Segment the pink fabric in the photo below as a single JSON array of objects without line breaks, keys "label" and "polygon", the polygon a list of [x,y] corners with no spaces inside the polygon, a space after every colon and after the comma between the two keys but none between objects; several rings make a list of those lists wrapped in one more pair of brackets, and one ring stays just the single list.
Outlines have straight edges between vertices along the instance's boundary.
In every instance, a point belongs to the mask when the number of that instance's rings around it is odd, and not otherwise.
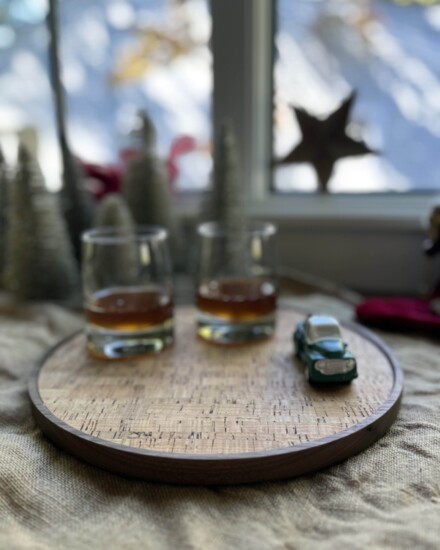
[{"label": "pink fabric", "polygon": [[435,314],[430,308],[430,301],[421,299],[400,297],[398,298],[372,298],[368,299],[356,308],[357,317],[361,321],[367,324],[378,325],[382,327],[396,329],[410,329],[423,330],[440,335],[440,316]]}]

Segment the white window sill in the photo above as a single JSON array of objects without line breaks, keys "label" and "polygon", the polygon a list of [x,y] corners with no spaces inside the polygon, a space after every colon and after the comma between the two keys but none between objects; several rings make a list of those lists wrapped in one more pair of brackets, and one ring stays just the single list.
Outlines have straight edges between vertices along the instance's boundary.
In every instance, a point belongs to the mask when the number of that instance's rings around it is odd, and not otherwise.
[{"label": "white window sill", "polygon": [[252,217],[264,217],[269,218],[273,221],[279,221],[286,225],[299,226],[329,226],[350,229],[354,227],[368,229],[393,229],[397,231],[422,230],[426,225],[432,205],[435,199],[435,194],[405,195],[347,195],[290,195],[274,194],[264,199],[254,200],[250,203],[249,212]]},{"label": "white window sill", "polygon": [[[350,195],[340,196],[270,195],[264,200],[255,200],[249,203],[248,212],[251,217],[276,223],[279,229],[278,239],[279,259],[280,266],[299,270],[334,282],[365,293],[392,294],[415,294],[429,291],[440,276],[440,258],[428,258],[423,254],[422,245],[434,196],[428,195],[402,195],[372,196]],[[188,195],[177,197],[178,209],[181,218],[192,224],[196,224],[198,219],[200,195]]]},{"label": "white window sill", "polygon": [[[362,227],[372,229],[393,229],[397,231],[419,230],[424,232],[433,205],[436,201],[440,204],[440,195],[427,194],[407,195],[378,194],[374,195],[338,195],[268,194],[265,198],[250,200],[248,204],[248,215],[253,218],[267,219],[278,221],[284,225],[316,227],[324,225],[341,228]],[[198,216],[201,194],[197,193],[184,193],[175,198],[177,212],[184,218],[194,219]]]}]

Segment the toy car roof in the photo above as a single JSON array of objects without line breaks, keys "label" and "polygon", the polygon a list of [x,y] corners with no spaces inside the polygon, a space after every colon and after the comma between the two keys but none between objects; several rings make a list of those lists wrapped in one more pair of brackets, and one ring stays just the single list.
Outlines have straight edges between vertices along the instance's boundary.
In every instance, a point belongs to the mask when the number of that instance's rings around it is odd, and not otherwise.
[{"label": "toy car roof", "polygon": [[340,326],[338,322],[334,317],[322,315],[310,315],[305,322],[305,334],[308,342],[314,342],[325,339],[334,338],[341,338]]}]

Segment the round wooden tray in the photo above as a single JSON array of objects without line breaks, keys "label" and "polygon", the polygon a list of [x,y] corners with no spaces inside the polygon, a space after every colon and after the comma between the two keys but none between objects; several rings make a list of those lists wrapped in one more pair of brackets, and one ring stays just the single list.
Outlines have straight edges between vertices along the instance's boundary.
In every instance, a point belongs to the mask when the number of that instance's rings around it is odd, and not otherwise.
[{"label": "round wooden tray", "polygon": [[129,360],[108,362],[91,358],[86,351],[84,333],[78,333],[59,344],[47,354],[30,382],[30,395],[36,420],[45,434],[61,447],[78,458],[113,472],[156,481],[184,484],[227,484],[274,480],[298,475],[336,463],[366,448],[384,434],[396,417],[401,397],[403,378],[401,370],[391,353],[380,340],[364,329],[354,325],[343,326],[343,337],[358,359],[359,377],[350,384],[336,387],[316,388],[306,383],[303,365],[293,357],[292,333],[297,322],[304,318],[303,314],[287,309],[279,310],[276,334],[272,339],[248,346],[226,347],[212,345],[194,337],[194,308],[184,307],[176,310],[176,339],[173,347],[160,354]]}]

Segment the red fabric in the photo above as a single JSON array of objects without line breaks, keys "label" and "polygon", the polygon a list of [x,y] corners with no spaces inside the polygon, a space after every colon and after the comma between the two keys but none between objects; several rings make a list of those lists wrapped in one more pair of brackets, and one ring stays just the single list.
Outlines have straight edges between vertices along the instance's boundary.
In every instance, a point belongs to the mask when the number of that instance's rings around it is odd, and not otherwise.
[{"label": "red fabric", "polygon": [[129,163],[139,157],[140,153],[139,149],[133,148],[125,148],[120,150],[119,157],[121,162],[124,167],[127,167]]},{"label": "red fabric", "polygon": [[196,140],[191,136],[183,135],[176,138],[172,144],[169,153],[166,163],[167,165],[168,176],[170,183],[171,189],[174,193],[175,189],[175,183],[178,177],[179,173],[177,161],[179,156],[183,155],[196,149]]},{"label": "red fabric", "polygon": [[[99,201],[108,193],[115,193],[120,191],[123,172],[122,168],[118,166],[106,166],[83,162],[80,162],[86,179],[86,184],[94,198]],[[91,180],[99,183],[99,185],[91,185],[90,179]]]},{"label": "red fabric", "polygon": [[[85,175],[88,189],[96,201],[100,201],[108,193],[116,193],[121,191],[123,179],[129,164],[140,155],[140,151],[135,148],[125,148],[120,151],[119,156],[119,164],[113,165],[101,165],[85,162],[78,159]],[[191,136],[183,135],[176,138],[172,144],[166,161],[167,173],[171,192],[175,192],[175,183],[179,176],[178,163],[178,157],[185,154],[198,149],[197,141]]]},{"label": "red fabric", "polygon": [[430,301],[413,298],[371,298],[356,307],[356,312],[359,320],[367,324],[377,325],[385,328],[398,329],[407,329],[424,330],[431,333],[434,332],[440,335],[440,316],[435,314],[430,308]]}]

